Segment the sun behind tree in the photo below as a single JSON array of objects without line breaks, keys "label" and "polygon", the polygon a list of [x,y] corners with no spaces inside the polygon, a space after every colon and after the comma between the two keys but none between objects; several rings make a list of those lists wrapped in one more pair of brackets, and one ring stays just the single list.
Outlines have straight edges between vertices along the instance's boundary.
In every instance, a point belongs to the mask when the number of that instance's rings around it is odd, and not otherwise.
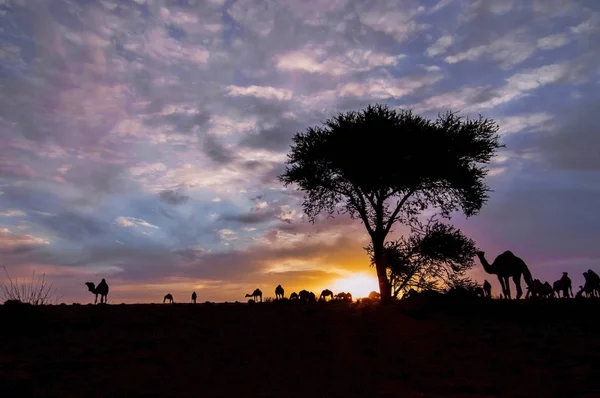
[{"label": "sun behind tree", "polygon": [[477,214],[487,199],[488,188],[484,180],[487,173],[486,167],[499,147],[498,125],[492,120],[481,118],[473,120],[460,118],[453,113],[442,114],[433,122],[406,110],[397,111],[378,104],[357,112],[342,113],[324,122],[322,127],[312,127],[294,136],[285,171],[280,177],[285,186],[293,184],[306,193],[302,208],[312,223],[321,211],[332,215],[337,212],[346,212],[353,218],[359,218],[364,224],[370,237],[382,302],[391,300],[391,285],[387,275],[388,267],[384,249],[387,236],[396,222],[411,223],[426,209],[437,209],[443,217],[449,218],[452,212],[461,211],[468,217]]}]

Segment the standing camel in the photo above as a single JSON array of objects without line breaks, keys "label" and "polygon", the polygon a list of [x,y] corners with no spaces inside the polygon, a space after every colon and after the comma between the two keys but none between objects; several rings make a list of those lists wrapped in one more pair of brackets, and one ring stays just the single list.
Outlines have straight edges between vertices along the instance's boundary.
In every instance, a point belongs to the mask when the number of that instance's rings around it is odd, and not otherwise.
[{"label": "standing camel", "polygon": [[326,289],[322,291],[319,297],[319,301],[323,300],[324,302],[328,296],[332,299],[334,298],[333,292],[330,290],[328,289]]},{"label": "standing camel", "polygon": [[246,298],[251,297],[252,297],[255,302],[257,301],[257,296],[260,300],[261,303],[262,301],[262,291],[258,288],[254,290],[252,294],[246,294],[245,296]]},{"label": "standing camel", "polygon": [[171,303],[175,302],[174,301],[173,296],[169,293],[168,293],[164,296],[163,303],[166,303],[164,302],[169,301]]},{"label": "standing camel", "polygon": [[585,279],[585,283],[584,287],[589,296],[594,297],[600,297],[600,276],[592,270],[588,268],[588,271],[583,273]]},{"label": "standing camel", "polygon": [[554,282],[553,287],[554,292],[559,299],[561,290],[563,294],[563,298],[573,297],[572,285],[572,281],[568,276],[568,272],[563,272],[562,277],[558,280]]},{"label": "standing camel", "polygon": [[278,285],[275,290],[276,298],[277,299],[283,299],[284,297],[284,290],[282,286],[280,285]]},{"label": "standing camel", "polygon": [[101,303],[107,304],[107,296],[109,291],[109,287],[104,278],[103,278],[100,283],[96,286],[91,282],[87,282],[84,284],[88,287],[89,291],[95,294],[95,299],[94,304],[98,303],[97,302],[98,295],[100,295],[100,303],[103,304]]},{"label": "standing camel", "polygon": [[197,299],[197,295],[195,291],[192,294],[191,298],[193,303],[196,304]]},{"label": "standing camel", "polygon": [[484,298],[490,298],[492,297],[491,292],[491,284],[486,280],[484,280],[483,287]]},{"label": "standing camel", "polygon": [[533,281],[531,273],[523,260],[515,255],[510,251],[506,251],[496,257],[493,263],[489,264],[485,257],[485,253],[482,251],[478,251],[477,255],[486,273],[497,275],[502,289],[503,295],[509,299],[511,299],[511,294],[510,290],[509,277],[512,277],[517,292],[516,299],[520,299],[523,293],[521,286],[521,276],[523,275],[525,282],[529,288],[529,289],[533,291]]}]

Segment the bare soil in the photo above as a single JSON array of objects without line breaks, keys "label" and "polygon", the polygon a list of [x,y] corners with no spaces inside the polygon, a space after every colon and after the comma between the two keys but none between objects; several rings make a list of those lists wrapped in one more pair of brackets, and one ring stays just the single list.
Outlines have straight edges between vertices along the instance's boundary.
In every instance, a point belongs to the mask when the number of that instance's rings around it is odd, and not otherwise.
[{"label": "bare soil", "polygon": [[552,397],[600,397],[600,348],[597,317],[600,302],[592,300],[504,301],[497,300],[447,301],[414,298],[385,307],[352,305],[337,303],[304,305],[288,303],[231,304],[97,305],[0,308],[0,395],[4,397],[113,397],[136,396],[192,397]]}]

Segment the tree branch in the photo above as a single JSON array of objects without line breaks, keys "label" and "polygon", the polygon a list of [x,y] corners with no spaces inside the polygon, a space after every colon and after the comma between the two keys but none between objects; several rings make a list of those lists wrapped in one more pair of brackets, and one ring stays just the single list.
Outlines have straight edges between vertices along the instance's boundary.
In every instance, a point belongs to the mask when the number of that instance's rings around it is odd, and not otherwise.
[{"label": "tree branch", "polygon": [[405,203],[408,199],[415,191],[414,189],[411,189],[397,204],[396,208],[388,220],[386,225],[384,231],[386,235],[388,234],[400,210]]}]

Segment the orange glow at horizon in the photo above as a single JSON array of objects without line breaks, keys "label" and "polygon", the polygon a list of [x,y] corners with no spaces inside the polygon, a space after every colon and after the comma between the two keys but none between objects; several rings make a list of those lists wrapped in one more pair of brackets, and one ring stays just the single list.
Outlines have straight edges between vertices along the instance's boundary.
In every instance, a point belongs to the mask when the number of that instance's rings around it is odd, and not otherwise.
[{"label": "orange glow at horizon", "polygon": [[347,277],[335,280],[331,286],[331,290],[336,294],[342,292],[350,292],[354,299],[367,297],[371,291],[379,292],[379,288],[378,279],[373,275],[362,273],[358,273]]}]

